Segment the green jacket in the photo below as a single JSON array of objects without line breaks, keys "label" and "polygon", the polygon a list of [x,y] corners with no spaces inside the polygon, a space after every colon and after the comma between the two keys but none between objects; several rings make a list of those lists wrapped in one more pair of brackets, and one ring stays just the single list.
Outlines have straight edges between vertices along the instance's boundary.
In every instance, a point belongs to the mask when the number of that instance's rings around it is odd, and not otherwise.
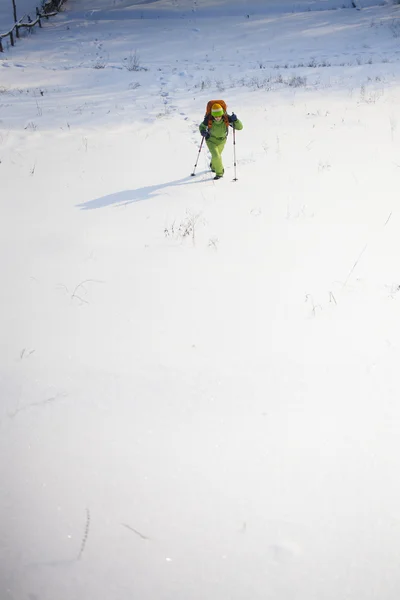
[{"label": "green jacket", "polygon": [[[209,131],[210,136],[206,141],[218,145],[225,141],[228,133],[229,128],[227,128],[224,120],[223,119],[219,122],[215,121],[212,117],[212,125],[210,129],[208,127],[203,121],[199,127],[200,132]],[[228,119],[231,127],[232,127],[236,130],[243,130],[243,125],[239,119],[231,123],[231,117],[232,116],[228,115]]]}]

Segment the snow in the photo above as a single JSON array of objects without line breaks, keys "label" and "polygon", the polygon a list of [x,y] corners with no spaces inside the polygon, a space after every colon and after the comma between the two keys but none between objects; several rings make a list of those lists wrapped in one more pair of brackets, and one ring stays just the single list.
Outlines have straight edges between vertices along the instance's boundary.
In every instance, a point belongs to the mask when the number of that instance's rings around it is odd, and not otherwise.
[{"label": "snow", "polygon": [[[400,356],[398,203],[399,159],[399,6],[362,2],[362,11],[340,8],[346,2],[189,2],[182,0],[147,3],[69,0],[62,12],[0,55],[0,335],[0,514],[0,600],[174,599],[287,600],[397,600],[399,594],[400,412],[397,370]],[[236,135],[236,172],[231,134],[224,152],[225,178],[214,183],[206,150],[201,151],[195,177],[191,177],[200,144],[198,126],[210,98],[223,98],[245,125]]]}]

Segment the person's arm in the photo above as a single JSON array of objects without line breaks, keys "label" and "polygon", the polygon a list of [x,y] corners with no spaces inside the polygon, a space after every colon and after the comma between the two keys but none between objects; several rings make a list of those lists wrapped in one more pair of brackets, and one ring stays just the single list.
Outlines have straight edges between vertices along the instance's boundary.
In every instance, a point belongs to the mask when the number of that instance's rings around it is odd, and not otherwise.
[{"label": "person's arm", "polygon": [[229,122],[235,130],[241,130],[243,129],[243,125],[242,123],[237,117],[235,113],[232,113],[232,115],[228,115],[228,120]]}]

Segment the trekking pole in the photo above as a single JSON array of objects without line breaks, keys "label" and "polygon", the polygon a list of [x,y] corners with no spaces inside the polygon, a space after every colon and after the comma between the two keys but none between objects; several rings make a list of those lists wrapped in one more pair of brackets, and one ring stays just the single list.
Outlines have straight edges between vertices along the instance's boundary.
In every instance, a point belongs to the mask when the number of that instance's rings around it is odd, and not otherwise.
[{"label": "trekking pole", "polygon": [[234,161],[234,177],[233,181],[237,181],[236,170],[236,144],[235,133],[235,129],[233,126],[233,143]]},{"label": "trekking pole", "polygon": [[197,166],[201,151],[204,140],[204,137],[202,137],[201,143],[199,149],[197,158],[196,162],[194,166],[193,173],[192,171],[191,176],[195,176],[195,170]]}]

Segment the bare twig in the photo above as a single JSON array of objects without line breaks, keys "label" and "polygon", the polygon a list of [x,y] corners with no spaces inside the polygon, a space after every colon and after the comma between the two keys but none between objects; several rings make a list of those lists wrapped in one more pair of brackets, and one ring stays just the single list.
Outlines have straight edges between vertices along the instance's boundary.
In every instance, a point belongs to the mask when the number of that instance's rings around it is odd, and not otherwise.
[{"label": "bare twig", "polygon": [[86,288],[85,290],[84,284],[91,282],[98,283],[104,283],[104,281],[99,280],[87,279],[78,284],[73,291],[71,295],[71,301],[75,298],[76,298],[82,302],[88,304],[88,301],[85,300],[78,295],[76,293],[81,286],[83,290],[86,294]]},{"label": "bare twig", "polygon": [[80,550],[77,559],[78,561],[81,558],[86,545],[89,533],[90,525],[90,513],[88,508],[86,508],[86,522]]},{"label": "bare twig", "polygon": [[[347,276],[347,277],[342,286],[343,289],[347,284],[352,274],[362,257],[366,250],[368,246],[368,242],[367,242],[362,250]],[[383,223],[383,228],[387,225],[392,215],[392,211],[391,211],[388,216],[384,224]]]},{"label": "bare twig", "polygon": [[[26,354],[26,348],[23,348],[20,354],[20,360],[21,358],[21,361]],[[29,356],[35,352],[35,350],[32,350],[26,355]]]},{"label": "bare twig", "polygon": [[151,539],[141,533],[137,530],[129,525],[124,523],[121,524],[121,525],[133,532],[137,535],[142,539],[144,540],[148,540]]},{"label": "bare twig", "polygon": [[332,300],[337,306],[337,302],[335,297],[333,293],[330,290],[329,295],[329,301],[331,304]]},{"label": "bare twig", "polygon": [[313,317],[315,317],[317,308],[321,310],[322,310],[322,306],[319,304],[315,304],[314,301],[313,296],[310,294],[306,294],[305,299],[305,303],[310,302],[312,306],[312,313]]},{"label": "bare twig", "polygon": [[362,256],[366,250],[368,246],[368,242],[364,247],[363,249],[356,260],[347,276],[347,277],[342,287],[344,288],[347,284],[353,272],[360,260]]},{"label": "bare twig", "polygon": [[[14,417],[21,412],[28,410],[32,408],[45,405],[55,401],[62,397],[64,397],[67,395],[64,393],[60,394],[58,394],[55,396],[36,402],[25,405],[19,408],[18,408],[7,415],[11,418],[15,418]],[[23,355],[24,354],[22,354],[21,359]]]},{"label": "bare twig", "polygon": [[392,212],[390,212],[390,213],[384,224],[384,227],[387,225],[392,215]]},{"label": "bare twig", "polygon": [[218,238],[210,238],[208,246],[213,248],[216,252],[218,248],[217,246],[219,241]]}]

